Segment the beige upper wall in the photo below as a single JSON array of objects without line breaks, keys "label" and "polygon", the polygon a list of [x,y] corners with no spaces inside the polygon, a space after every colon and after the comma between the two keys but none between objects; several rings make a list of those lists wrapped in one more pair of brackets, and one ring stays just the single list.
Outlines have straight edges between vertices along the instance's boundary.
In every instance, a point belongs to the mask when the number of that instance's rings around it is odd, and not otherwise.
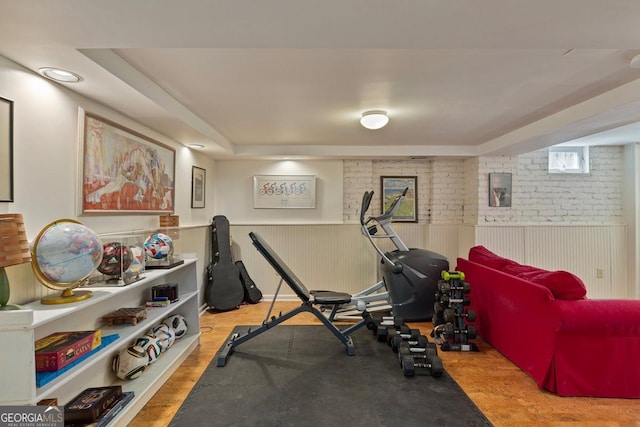
[{"label": "beige upper wall", "polygon": [[176,162],[175,179],[176,184],[175,211],[179,216],[182,225],[208,224],[214,210],[214,185],[206,186],[206,209],[191,209],[191,167],[195,166],[204,167],[211,178],[215,173],[215,162],[181,145],[150,129],[144,127],[117,112],[83,97],[35,74],[0,56],[0,96],[12,100],[14,104],[14,203],[0,203],[0,213],[23,213],[28,239],[33,239],[44,225],[61,218],[73,218],[79,220],[99,233],[103,233],[154,228],[158,226],[158,214],[104,214],[78,215],[77,205],[78,171],[78,152],[80,141],[78,135],[79,108],[102,116],[154,139],[176,149]]}]

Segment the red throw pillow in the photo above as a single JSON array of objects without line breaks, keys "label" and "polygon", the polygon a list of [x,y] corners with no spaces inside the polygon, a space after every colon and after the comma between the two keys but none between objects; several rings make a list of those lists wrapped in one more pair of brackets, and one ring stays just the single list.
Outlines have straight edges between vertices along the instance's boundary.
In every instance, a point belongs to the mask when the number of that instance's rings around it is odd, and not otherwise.
[{"label": "red throw pillow", "polygon": [[518,274],[518,277],[525,279],[548,288],[556,299],[565,300],[570,300],[585,299],[587,292],[586,287],[581,279],[572,273],[565,271],[548,271],[539,269]]},{"label": "red throw pillow", "polygon": [[483,246],[474,246],[469,251],[469,261],[477,263],[493,269],[501,270],[507,265],[517,264],[513,261],[502,257],[492,252]]}]

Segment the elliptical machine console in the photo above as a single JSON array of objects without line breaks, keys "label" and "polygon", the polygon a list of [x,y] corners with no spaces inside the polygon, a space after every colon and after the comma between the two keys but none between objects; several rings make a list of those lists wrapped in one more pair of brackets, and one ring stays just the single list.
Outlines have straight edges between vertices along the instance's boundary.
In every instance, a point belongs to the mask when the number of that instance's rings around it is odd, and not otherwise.
[{"label": "elliptical machine console", "polygon": [[[434,303],[442,270],[448,271],[449,263],[446,257],[429,250],[414,248],[408,248],[391,226],[393,216],[408,193],[408,187],[396,197],[382,216],[364,218],[370,205],[374,192],[365,192],[363,196],[360,218],[362,232],[368,239],[381,258],[380,272],[384,285],[387,289],[393,315],[402,317],[405,321],[430,321],[434,313]],[[380,238],[390,239],[396,248],[391,251],[383,251],[374,240]],[[378,225],[382,228],[385,234],[378,234]]]}]

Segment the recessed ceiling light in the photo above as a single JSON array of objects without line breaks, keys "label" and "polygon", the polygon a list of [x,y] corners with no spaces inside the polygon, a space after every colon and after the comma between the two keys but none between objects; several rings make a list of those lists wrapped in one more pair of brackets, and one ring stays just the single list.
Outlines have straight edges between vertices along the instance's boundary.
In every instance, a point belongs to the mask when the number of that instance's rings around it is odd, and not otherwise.
[{"label": "recessed ceiling light", "polygon": [[191,144],[187,144],[187,147],[192,148],[205,148],[205,145],[201,144],[193,143]]},{"label": "recessed ceiling light", "polygon": [[379,129],[385,126],[389,121],[386,111],[380,110],[370,110],[362,113],[362,118],[361,116],[360,122],[362,126],[368,129],[374,130]]},{"label": "recessed ceiling light", "polygon": [[50,79],[57,81],[68,83],[74,83],[82,81],[83,79],[81,76],[75,73],[61,69],[49,67],[45,67],[38,70],[40,74]]}]

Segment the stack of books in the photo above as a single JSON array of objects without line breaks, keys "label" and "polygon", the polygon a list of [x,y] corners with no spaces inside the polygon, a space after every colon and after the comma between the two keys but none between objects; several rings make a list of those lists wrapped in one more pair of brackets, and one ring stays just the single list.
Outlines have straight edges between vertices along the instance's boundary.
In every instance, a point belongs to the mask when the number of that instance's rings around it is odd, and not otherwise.
[{"label": "stack of books", "polygon": [[134,393],[130,391],[122,391],[121,386],[107,386],[86,389],[68,403],[64,409],[65,426],[70,427],[103,427],[108,425],[134,397]]}]

